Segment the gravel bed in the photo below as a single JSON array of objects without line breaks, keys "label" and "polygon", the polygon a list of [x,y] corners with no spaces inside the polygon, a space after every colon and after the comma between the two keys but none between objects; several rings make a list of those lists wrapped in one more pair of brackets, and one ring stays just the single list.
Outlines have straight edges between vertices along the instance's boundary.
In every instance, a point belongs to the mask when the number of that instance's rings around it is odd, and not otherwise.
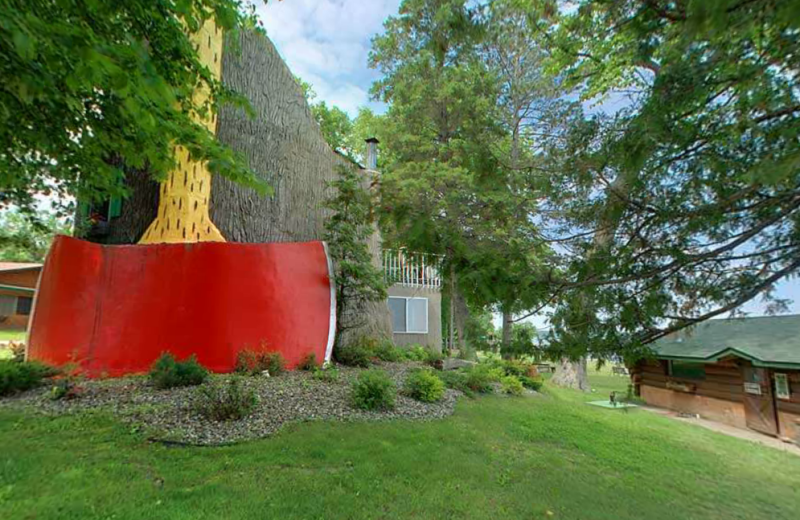
[{"label": "gravel bed", "polygon": [[[81,382],[84,392],[77,399],[53,401],[49,396],[49,387],[35,389],[13,397],[0,399],[0,406],[32,408],[46,414],[56,415],[94,409],[109,410],[127,423],[142,427],[153,439],[195,445],[218,445],[265,437],[276,432],[286,423],[316,420],[361,421],[380,421],[398,419],[425,420],[438,419],[451,415],[460,392],[448,389],[443,400],[437,403],[422,403],[398,393],[395,409],[390,411],[363,411],[350,405],[350,385],[362,369],[339,366],[339,381],[330,383],[314,380],[308,372],[288,372],[277,377],[256,376],[243,378],[244,385],[256,391],[260,402],[249,416],[239,421],[218,422],[207,420],[193,411],[193,403],[198,387],[158,390],[150,386],[146,378],[142,376]],[[387,372],[401,391],[407,372],[422,365],[417,363],[380,363],[377,367]],[[214,378],[225,379],[231,376],[215,374]]]}]

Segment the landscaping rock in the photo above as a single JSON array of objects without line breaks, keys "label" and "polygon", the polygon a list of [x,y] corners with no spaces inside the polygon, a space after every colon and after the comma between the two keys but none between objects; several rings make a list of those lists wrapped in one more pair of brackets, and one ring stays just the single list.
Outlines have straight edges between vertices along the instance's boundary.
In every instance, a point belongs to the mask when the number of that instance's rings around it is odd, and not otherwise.
[{"label": "landscaping rock", "polygon": [[[54,415],[100,409],[109,411],[126,422],[144,428],[153,439],[179,443],[202,445],[217,445],[264,437],[276,433],[285,423],[316,420],[361,421],[381,421],[398,419],[427,420],[443,418],[451,414],[460,392],[448,389],[443,400],[437,403],[423,403],[398,393],[395,410],[386,411],[367,411],[355,409],[350,402],[350,385],[363,369],[348,367],[338,367],[340,374],[337,382],[314,381],[310,372],[294,371],[275,377],[256,376],[243,378],[243,385],[257,394],[259,403],[248,417],[238,421],[214,422],[202,417],[193,409],[198,387],[189,387],[161,390],[154,389],[143,376],[80,382],[83,391],[80,397],[72,400],[51,400],[49,386],[29,391],[13,397],[0,400],[0,405],[33,408],[43,413]],[[385,370],[401,391],[408,371],[424,366],[419,363],[380,363],[377,368]],[[215,375],[214,378],[227,379],[228,375]]]},{"label": "landscaping rock", "polygon": [[453,370],[461,368],[470,367],[477,365],[477,363],[473,361],[464,360],[455,358],[448,358],[443,361],[443,370]]}]

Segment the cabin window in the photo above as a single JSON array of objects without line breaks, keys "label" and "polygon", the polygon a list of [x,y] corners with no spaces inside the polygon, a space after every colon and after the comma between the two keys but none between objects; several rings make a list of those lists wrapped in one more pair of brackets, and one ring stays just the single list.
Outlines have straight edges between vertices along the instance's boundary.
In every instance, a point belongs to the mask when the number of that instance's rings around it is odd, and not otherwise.
[{"label": "cabin window", "polygon": [[0,317],[6,317],[14,315],[16,310],[17,302],[17,297],[8,295],[0,295]]},{"label": "cabin window", "polygon": [[18,297],[16,307],[16,313],[19,315],[26,315],[24,316],[30,315],[32,306],[33,299],[30,297]]},{"label": "cabin window", "polygon": [[701,380],[706,378],[705,366],[703,363],[671,360],[669,363],[669,370],[668,374],[673,377],[679,378]]},{"label": "cabin window", "polygon": [[775,390],[775,394],[778,399],[790,400],[791,396],[791,393],[789,385],[788,374],[774,373]]},{"label": "cabin window", "polygon": [[428,333],[428,298],[406,297],[389,297],[389,306],[392,318],[393,332],[398,333],[420,333],[424,334]]}]

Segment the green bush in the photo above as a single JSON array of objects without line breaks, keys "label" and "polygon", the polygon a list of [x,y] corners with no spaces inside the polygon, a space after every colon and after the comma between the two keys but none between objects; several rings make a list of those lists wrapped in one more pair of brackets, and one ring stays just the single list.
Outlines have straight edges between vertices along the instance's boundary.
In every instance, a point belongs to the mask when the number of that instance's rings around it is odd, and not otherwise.
[{"label": "green bush", "polygon": [[471,391],[481,393],[493,393],[493,388],[492,383],[499,381],[503,374],[500,374],[494,369],[485,365],[478,365],[466,371],[466,385]]},{"label": "green bush", "polygon": [[309,371],[313,371],[318,369],[319,367],[316,359],[316,355],[314,353],[310,353],[303,358],[303,359],[297,366],[298,370]]},{"label": "green bush", "polygon": [[469,387],[467,383],[468,376],[466,372],[461,370],[440,371],[439,378],[445,383],[446,387],[460,391],[470,397],[474,397],[474,392]]},{"label": "green bush", "polygon": [[318,369],[313,372],[312,377],[315,380],[329,383],[333,383],[339,381],[339,371],[334,368],[330,367],[325,369]]},{"label": "green bush", "polygon": [[152,384],[157,388],[162,389],[166,389],[178,387],[193,386],[201,384],[207,380],[209,373],[203,366],[198,363],[194,355],[183,361],[177,361],[171,353],[163,353],[153,365],[149,373],[149,377]]},{"label": "green bush", "polygon": [[534,378],[526,376],[523,376],[519,378],[522,383],[525,387],[535,391],[539,391],[543,385],[543,380],[538,378]]},{"label": "green bush", "polygon": [[384,410],[393,409],[395,405],[396,393],[396,385],[384,371],[378,370],[368,370],[361,373],[352,385],[351,396],[353,404],[356,408],[367,410]]},{"label": "green bush", "polygon": [[258,403],[258,397],[254,391],[245,387],[239,377],[234,377],[225,382],[212,382],[204,384],[198,389],[194,406],[195,411],[207,419],[217,421],[240,420],[250,414]]},{"label": "green bush", "polygon": [[425,363],[432,366],[437,368],[441,368],[441,364],[444,359],[444,355],[440,352],[438,352],[431,350],[426,350],[426,354]]},{"label": "green bush", "polygon": [[423,369],[413,371],[409,374],[405,382],[405,391],[411,397],[417,400],[430,403],[439,401],[444,397],[445,389],[445,384],[431,369]]},{"label": "green bush", "polygon": [[347,366],[367,368],[370,366],[373,352],[365,346],[359,343],[354,343],[347,346],[334,348],[334,357],[337,362]]},{"label": "green bush", "polygon": [[375,348],[375,354],[380,360],[388,362],[397,362],[402,360],[404,356],[402,351],[395,346],[390,340],[383,340],[378,343]]},{"label": "green bush", "polygon": [[35,362],[20,362],[12,360],[0,360],[0,396],[8,395],[34,388],[42,384],[43,380],[56,374],[57,370],[41,363]]},{"label": "green bush", "polygon": [[272,376],[277,376],[285,371],[285,361],[282,355],[277,352],[258,352],[250,350],[243,350],[238,353],[235,368],[236,373],[244,375],[259,375],[266,371]]},{"label": "green bush", "polygon": [[420,345],[414,345],[406,350],[406,356],[409,360],[423,362],[428,359],[428,350]]},{"label": "green bush", "polygon": [[502,386],[502,390],[505,394],[517,396],[522,395],[524,389],[523,384],[518,377],[512,375],[501,377],[500,382]]}]

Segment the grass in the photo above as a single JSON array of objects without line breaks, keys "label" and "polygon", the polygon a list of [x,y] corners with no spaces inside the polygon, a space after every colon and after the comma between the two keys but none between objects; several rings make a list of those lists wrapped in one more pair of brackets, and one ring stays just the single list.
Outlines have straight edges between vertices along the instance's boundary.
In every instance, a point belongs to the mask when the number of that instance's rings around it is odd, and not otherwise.
[{"label": "grass", "polygon": [[0,330],[0,342],[11,341],[20,342],[25,340],[26,332],[23,330]]},{"label": "grass", "polygon": [[175,448],[146,442],[142,436],[101,413],[50,419],[0,408],[0,518],[34,518],[197,519],[208,518],[450,518],[679,519],[795,519],[800,498],[800,458],[641,411],[610,411],[585,405],[609,388],[625,390],[626,378],[591,374],[598,393],[588,395],[546,386],[545,396],[522,398],[489,397],[461,401],[453,418],[435,422],[345,423],[316,422],[292,426],[271,439],[218,448]]}]

